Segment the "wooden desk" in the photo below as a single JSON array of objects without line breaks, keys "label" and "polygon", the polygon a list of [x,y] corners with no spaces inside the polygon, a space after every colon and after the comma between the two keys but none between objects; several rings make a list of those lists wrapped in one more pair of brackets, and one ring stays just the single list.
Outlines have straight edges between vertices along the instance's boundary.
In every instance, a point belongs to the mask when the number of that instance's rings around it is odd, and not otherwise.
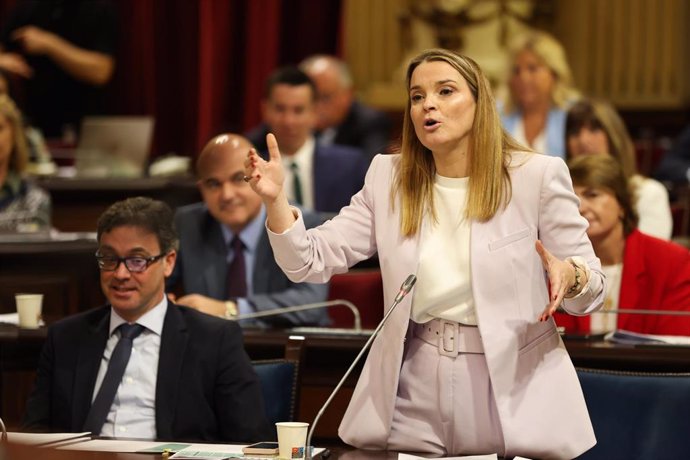
[{"label": "wooden desk", "polygon": [[14,296],[17,292],[38,293],[44,294],[43,312],[44,316],[59,318],[67,316],[104,303],[104,298],[100,288],[99,274],[94,255],[97,248],[96,240],[55,241],[48,239],[39,241],[13,242],[0,242],[0,313],[8,313],[16,311]]},{"label": "wooden desk", "polygon": [[[165,457],[161,455],[137,453],[94,452],[84,451],[76,451],[40,448],[15,444],[8,444],[0,447],[0,458],[15,460],[33,460],[37,458],[44,460],[72,460],[76,458],[84,460],[161,460]],[[328,448],[329,453],[328,460],[397,460],[399,453],[390,451],[369,451],[356,449],[349,446],[335,446]],[[315,459],[320,460],[322,455],[316,455]]]},{"label": "wooden desk", "polygon": [[[321,333],[305,335],[305,352],[303,367],[300,407],[297,416],[297,420],[312,421],[318,411],[368,338],[361,335],[332,335]],[[6,423],[14,427],[18,425],[32,382],[27,376],[33,377],[41,347],[46,335],[46,327],[35,331],[18,331],[16,327],[8,325],[0,325],[0,371],[2,398],[1,412]],[[576,366],[609,369],[647,371],[690,372],[690,348],[658,348],[642,347],[576,340],[566,340],[566,345]],[[320,421],[315,432],[314,439],[317,444],[338,444],[337,428],[350,398],[361,369],[361,363],[347,381]],[[290,331],[245,329],[244,333],[245,347],[251,359],[260,359],[282,357]]]},{"label": "wooden desk", "polygon": [[201,197],[193,178],[132,178],[128,179],[120,178],[63,178],[47,177],[39,180],[38,184],[51,194],[53,209],[53,226],[61,231],[95,231],[98,217],[109,206],[115,202],[127,198],[137,196],[145,196],[163,201],[174,209],[179,206],[201,201]]}]

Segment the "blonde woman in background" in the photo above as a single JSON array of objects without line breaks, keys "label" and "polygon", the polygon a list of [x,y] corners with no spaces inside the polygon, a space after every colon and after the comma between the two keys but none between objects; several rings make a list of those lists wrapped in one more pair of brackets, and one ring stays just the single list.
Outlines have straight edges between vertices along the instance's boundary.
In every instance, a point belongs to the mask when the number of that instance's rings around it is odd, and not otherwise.
[{"label": "blonde woman in background", "polygon": [[49,230],[51,225],[51,202],[48,194],[30,181],[24,176],[28,162],[28,150],[20,113],[15,104],[7,95],[0,95],[0,232],[32,232]]},{"label": "blonde woman in background", "polygon": [[563,48],[559,42],[549,34],[539,31],[532,31],[514,38],[509,48],[510,63],[508,76],[501,109],[501,118],[504,128],[519,142],[538,152],[563,158],[565,157],[564,137],[566,112],[568,105],[578,98],[578,93],[572,86],[572,74]]},{"label": "blonde woman in background", "polygon": [[639,217],[638,230],[646,234],[667,240],[671,238],[673,225],[668,193],[664,185],[655,180],[641,175],[637,172],[635,148],[624,123],[614,108],[604,101],[590,100],[582,100],[571,107],[567,114],[566,127],[566,150],[568,159],[586,155],[604,154],[609,155],[618,161],[626,178],[633,188],[635,209]]}]

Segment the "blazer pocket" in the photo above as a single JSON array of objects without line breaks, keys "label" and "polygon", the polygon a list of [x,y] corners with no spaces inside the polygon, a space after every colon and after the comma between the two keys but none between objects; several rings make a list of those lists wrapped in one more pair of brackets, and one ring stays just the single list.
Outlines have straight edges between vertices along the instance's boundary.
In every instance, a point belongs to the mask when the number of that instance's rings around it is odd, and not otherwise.
[{"label": "blazer pocket", "polygon": [[537,347],[539,345],[555,335],[559,335],[557,329],[551,325],[544,331],[544,332],[537,336],[532,339],[527,343],[519,349],[518,354],[522,355]]},{"label": "blazer pocket", "polygon": [[526,228],[518,232],[513,233],[497,240],[493,241],[489,243],[489,251],[495,251],[516,242],[529,236],[531,232],[529,228]]}]

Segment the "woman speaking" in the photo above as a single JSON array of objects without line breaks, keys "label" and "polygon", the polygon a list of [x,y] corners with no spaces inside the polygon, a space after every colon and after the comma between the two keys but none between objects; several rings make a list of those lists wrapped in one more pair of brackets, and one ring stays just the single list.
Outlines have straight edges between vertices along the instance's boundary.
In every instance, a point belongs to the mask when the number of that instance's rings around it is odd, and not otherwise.
[{"label": "woman speaking", "polygon": [[574,458],[596,443],[576,374],[551,317],[558,305],[577,315],[588,314],[601,306],[604,279],[586,233],[587,223],[581,216],[563,160],[527,152],[503,131],[487,79],[474,61],[450,51],[432,48],[412,60],[407,71],[408,98],[400,154],[375,156],[362,189],[334,219],[307,232],[298,209],[290,207],[283,191],[283,178],[279,149],[274,137],[268,134],[269,162],[250,152],[245,163],[246,178],[267,207],[267,227],[278,265],[295,281],[321,282],[378,252],[386,305],[390,305],[402,281],[414,272],[418,284],[393,313],[372,346],[338,433],[345,442],[361,448],[424,452],[444,455],[493,453],[542,458]]}]

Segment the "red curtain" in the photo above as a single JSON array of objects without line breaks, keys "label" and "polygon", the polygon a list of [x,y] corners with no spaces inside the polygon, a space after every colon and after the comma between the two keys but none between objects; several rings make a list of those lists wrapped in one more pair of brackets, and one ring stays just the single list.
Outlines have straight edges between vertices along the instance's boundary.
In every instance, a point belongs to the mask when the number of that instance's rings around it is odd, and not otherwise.
[{"label": "red curtain", "polygon": [[[119,32],[115,75],[107,88],[109,112],[116,114],[153,114],[156,119],[153,156],[174,152],[183,155],[194,156],[209,138],[223,131],[244,132],[260,121],[260,102],[265,78],[279,65],[294,64],[312,53],[334,54],[339,51],[340,0],[114,0],[119,16]],[[0,0],[0,24],[13,4],[23,0]]]}]

